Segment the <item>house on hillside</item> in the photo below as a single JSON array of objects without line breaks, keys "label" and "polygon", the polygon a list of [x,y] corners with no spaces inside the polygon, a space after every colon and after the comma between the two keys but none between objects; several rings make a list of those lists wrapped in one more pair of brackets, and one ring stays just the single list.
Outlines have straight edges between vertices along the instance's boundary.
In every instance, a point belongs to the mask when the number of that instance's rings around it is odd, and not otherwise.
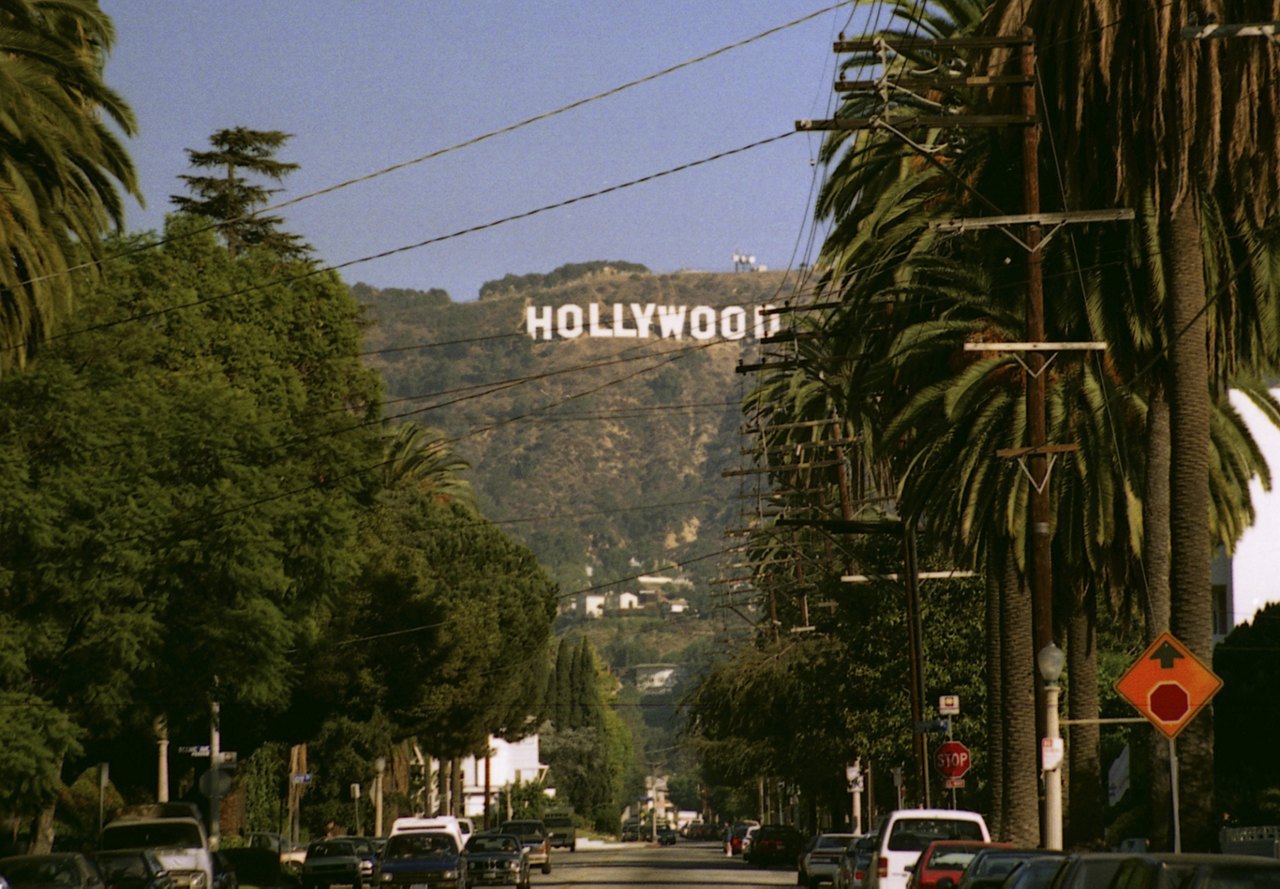
[{"label": "house on hillside", "polygon": [[653,664],[638,664],[631,668],[633,675],[633,683],[637,690],[643,694],[667,694],[675,691],[681,676],[682,665],[667,663],[657,663]]}]

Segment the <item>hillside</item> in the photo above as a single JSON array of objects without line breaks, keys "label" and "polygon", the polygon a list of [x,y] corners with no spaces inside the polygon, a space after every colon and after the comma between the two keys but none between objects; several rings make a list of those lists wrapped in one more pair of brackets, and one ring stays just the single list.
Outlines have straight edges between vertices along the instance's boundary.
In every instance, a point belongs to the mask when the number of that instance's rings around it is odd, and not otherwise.
[{"label": "hillside", "polygon": [[[725,548],[724,530],[739,522],[739,481],[721,478],[722,469],[741,465],[738,402],[749,379],[733,371],[739,360],[753,360],[753,308],[781,300],[782,273],[686,273],[655,275],[628,263],[588,263],[541,275],[512,276],[484,285],[481,300],[455,304],[444,291],[380,290],[358,283],[352,292],[366,308],[368,361],[387,379],[388,414],[444,432],[473,467],[471,479],[485,514],[531,547],[567,593],[604,585]],[[709,558],[690,564],[686,573],[697,581],[689,599],[695,608],[707,606],[708,586],[722,560]],[[674,332],[675,307],[687,307],[680,338],[659,336],[661,323]],[[537,320],[534,339],[526,329],[528,309]],[[746,328],[744,339],[726,340],[720,336]],[[710,319],[719,319],[715,337],[708,335]]]}]

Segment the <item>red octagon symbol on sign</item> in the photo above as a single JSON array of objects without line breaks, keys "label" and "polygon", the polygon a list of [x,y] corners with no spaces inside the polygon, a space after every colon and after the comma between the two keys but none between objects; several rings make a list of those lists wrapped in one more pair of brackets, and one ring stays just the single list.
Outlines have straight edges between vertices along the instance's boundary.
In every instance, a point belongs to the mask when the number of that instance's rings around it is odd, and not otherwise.
[{"label": "red octagon symbol on sign", "polygon": [[1175,682],[1162,682],[1153,688],[1149,695],[1149,709],[1156,718],[1165,723],[1176,723],[1182,719],[1190,709],[1190,701],[1187,691],[1179,684]]},{"label": "red octagon symbol on sign", "polygon": [[966,746],[958,741],[951,740],[942,743],[934,754],[935,764],[938,770],[944,777],[957,779],[963,777],[969,769],[971,764],[970,752]]}]

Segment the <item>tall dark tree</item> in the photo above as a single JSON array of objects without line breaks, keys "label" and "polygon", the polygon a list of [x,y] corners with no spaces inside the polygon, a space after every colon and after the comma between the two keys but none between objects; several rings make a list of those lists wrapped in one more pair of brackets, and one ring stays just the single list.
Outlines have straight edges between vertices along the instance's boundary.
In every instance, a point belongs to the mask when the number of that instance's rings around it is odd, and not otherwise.
[{"label": "tall dark tree", "polygon": [[108,122],[131,136],[137,127],[130,106],[103,81],[104,60],[115,38],[113,24],[93,0],[2,0],[0,8],[0,369],[22,365],[30,349],[43,338],[71,304],[75,284],[67,272],[82,260],[102,257],[102,237],[110,227],[123,225],[122,191],[139,196],[132,162]]},{"label": "tall dark tree", "polygon": [[216,221],[231,255],[253,247],[266,247],[285,257],[297,259],[305,256],[310,249],[298,235],[279,230],[283,218],[260,211],[279,189],[251,181],[248,177],[255,176],[279,182],[299,165],[279,160],[274,155],[291,138],[291,134],[273,130],[258,130],[236,127],[217,131],[210,138],[212,149],[204,151],[186,149],[192,168],[211,171],[205,174],[185,174],[179,177],[186,182],[192,195],[171,195],[171,202],[182,211]]}]

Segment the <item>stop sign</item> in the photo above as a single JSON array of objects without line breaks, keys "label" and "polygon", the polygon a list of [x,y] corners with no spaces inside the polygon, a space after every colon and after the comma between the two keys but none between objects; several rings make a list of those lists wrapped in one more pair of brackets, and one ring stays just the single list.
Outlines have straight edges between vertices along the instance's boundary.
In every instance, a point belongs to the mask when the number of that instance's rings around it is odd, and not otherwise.
[{"label": "stop sign", "polygon": [[971,763],[970,750],[959,741],[949,740],[939,746],[934,755],[935,766],[945,778],[962,778],[970,768]]}]

